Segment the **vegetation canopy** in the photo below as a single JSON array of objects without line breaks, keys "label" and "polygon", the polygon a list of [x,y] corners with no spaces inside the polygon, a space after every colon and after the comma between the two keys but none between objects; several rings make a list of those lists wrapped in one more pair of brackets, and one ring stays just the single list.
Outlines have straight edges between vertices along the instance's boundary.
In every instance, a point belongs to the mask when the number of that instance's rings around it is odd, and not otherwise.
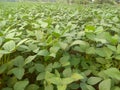
[{"label": "vegetation canopy", "polygon": [[92,4],[88,5],[71,5],[43,3],[5,3],[1,2],[0,5],[0,90],[120,90],[120,6],[113,6],[108,4],[96,5]]}]

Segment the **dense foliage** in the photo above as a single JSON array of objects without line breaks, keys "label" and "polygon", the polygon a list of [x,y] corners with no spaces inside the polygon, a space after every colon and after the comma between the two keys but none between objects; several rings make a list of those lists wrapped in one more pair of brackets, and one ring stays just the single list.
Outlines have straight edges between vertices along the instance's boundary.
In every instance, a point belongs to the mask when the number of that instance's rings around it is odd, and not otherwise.
[{"label": "dense foliage", "polygon": [[120,8],[115,6],[103,5],[97,5],[75,6],[73,5],[69,6],[63,5],[45,4],[31,3],[33,4],[2,3],[0,5],[0,90],[120,90],[120,38]]}]

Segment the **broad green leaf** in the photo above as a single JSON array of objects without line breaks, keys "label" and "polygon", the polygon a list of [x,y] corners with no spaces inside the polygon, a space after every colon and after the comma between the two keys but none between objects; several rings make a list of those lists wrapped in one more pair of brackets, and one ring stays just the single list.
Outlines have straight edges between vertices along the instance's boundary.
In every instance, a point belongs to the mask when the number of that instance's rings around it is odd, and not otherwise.
[{"label": "broad green leaf", "polygon": [[56,57],[56,55],[58,51],[60,48],[61,47],[54,46],[50,48],[50,56]]},{"label": "broad green leaf", "polygon": [[79,66],[80,60],[80,58],[76,58],[75,56],[70,59],[70,64],[76,67],[78,64]]},{"label": "broad green leaf", "polygon": [[7,64],[4,64],[0,66],[0,74],[4,73],[4,72],[7,68]]},{"label": "broad green leaf", "polygon": [[99,85],[99,90],[111,90],[111,79],[106,79],[102,81]]},{"label": "broad green leaf", "polygon": [[19,46],[28,40],[27,38],[22,40],[16,45],[18,47]]},{"label": "broad green leaf", "polygon": [[36,39],[38,40],[42,40],[44,37],[44,32],[36,30],[35,33]]},{"label": "broad green leaf", "polygon": [[95,90],[95,88],[94,87],[90,85],[86,85],[87,89],[90,90]]},{"label": "broad green leaf", "polygon": [[0,47],[2,45],[3,41],[3,40],[0,36]]},{"label": "broad green leaf", "polygon": [[49,54],[48,50],[44,49],[45,50],[40,50],[37,54],[37,55],[44,56],[48,56]]},{"label": "broad green leaf", "polygon": [[67,43],[59,42],[60,48],[64,50],[68,47],[68,44]]},{"label": "broad green leaf", "polygon": [[108,48],[115,52],[117,51],[115,50],[117,50],[115,46],[111,45],[107,45]]},{"label": "broad green leaf", "polygon": [[53,84],[58,85],[62,85],[62,79],[59,77],[52,77],[48,79],[47,80],[47,81]]},{"label": "broad green leaf", "polygon": [[49,80],[51,78],[56,78],[56,75],[47,71],[45,73],[45,80]]},{"label": "broad green leaf", "polygon": [[112,52],[109,48],[105,47],[102,49],[104,50],[103,53],[104,51],[107,58],[111,57],[112,53]]},{"label": "broad green leaf", "polygon": [[57,90],[66,90],[67,86],[68,85],[57,85]]},{"label": "broad green leaf", "polygon": [[86,52],[88,54],[95,54],[95,48],[93,47],[91,47],[87,49]]},{"label": "broad green leaf", "polygon": [[110,77],[114,79],[120,80],[120,73],[119,69],[115,68],[110,68],[104,71],[104,73]]},{"label": "broad green leaf", "polygon": [[36,79],[37,80],[41,80],[45,79],[45,74],[47,73],[43,72],[41,73],[39,73]]},{"label": "broad green leaf", "polygon": [[115,59],[120,60],[120,55],[116,55],[115,58]]},{"label": "broad green leaf", "polygon": [[76,40],[69,46],[80,45],[87,46],[88,48],[89,44],[89,43],[86,42],[81,40]]},{"label": "broad green leaf", "polygon": [[57,68],[61,67],[61,64],[58,62],[54,62],[53,64],[53,68]]},{"label": "broad green leaf", "polygon": [[39,88],[39,86],[35,84],[31,84],[25,89],[28,90],[38,90]]},{"label": "broad green leaf", "polygon": [[35,64],[35,69],[39,72],[44,72],[45,70],[45,66],[42,64]]},{"label": "broad green leaf", "polygon": [[82,79],[83,79],[83,76],[82,75],[77,73],[73,73],[71,76],[71,78],[75,81]]},{"label": "broad green leaf", "polygon": [[69,86],[71,89],[76,90],[80,87],[80,85],[76,83],[71,83]]},{"label": "broad green leaf", "polygon": [[72,73],[71,68],[66,68],[63,72],[64,77],[70,77]]},{"label": "broad green leaf", "polygon": [[13,51],[14,49],[15,51],[16,46],[15,42],[11,40],[11,41],[6,42],[3,46],[4,50],[8,51],[9,52]]},{"label": "broad green leaf", "polygon": [[112,19],[115,23],[119,22],[120,19],[116,16],[115,15]]},{"label": "broad green leaf", "polygon": [[120,87],[116,86],[115,86],[113,90],[120,90]]},{"label": "broad green leaf", "polygon": [[120,54],[120,44],[118,44],[117,47],[117,54]]},{"label": "broad green leaf", "polygon": [[48,23],[43,21],[40,19],[37,20],[37,21],[41,26],[42,28],[46,28],[48,25]]},{"label": "broad green leaf", "polygon": [[95,26],[91,25],[86,25],[85,30],[85,32],[91,32],[95,31]]},{"label": "broad green leaf", "polygon": [[85,83],[81,83],[80,86],[82,90],[94,90],[96,89],[92,86]]},{"label": "broad green leaf", "polygon": [[101,81],[102,79],[99,77],[90,77],[87,81],[88,84],[90,85],[94,85]]},{"label": "broad green leaf", "polygon": [[0,50],[0,54],[9,54],[11,52],[4,50]]},{"label": "broad green leaf", "polygon": [[29,49],[34,52],[34,51],[38,49],[37,45],[35,44],[29,44]]},{"label": "broad green leaf", "polygon": [[14,86],[14,90],[25,90],[25,88],[29,83],[29,81],[20,81],[16,82],[16,84]]},{"label": "broad green leaf", "polygon": [[36,55],[32,56],[28,56],[25,60],[25,64],[27,64],[33,61],[36,57]]},{"label": "broad green leaf", "polygon": [[102,56],[100,57],[105,57],[105,53],[103,49],[104,48],[96,48],[96,51],[95,51],[97,55]]},{"label": "broad green leaf", "polygon": [[45,69],[45,71],[51,72],[53,67],[52,63],[50,64],[48,64]]},{"label": "broad green leaf", "polygon": [[9,39],[13,39],[15,35],[15,32],[13,32],[8,34],[7,34],[5,38]]},{"label": "broad green leaf", "polygon": [[93,39],[97,42],[100,42],[104,44],[105,43],[107,43],[107,40],[105,39],[95,37],[97,38]]},{"label": "broad green leaf", "polygon": [[24,72],[25,72],[24,68],[15,68],[11,70],[13,71],[12,72],[18,79],[22,79],[23,75],[24,77]]},{"label": "broad green leaf", "polygon": [[23,67],[24,65],[24,60],[23,56],[17,56],[13,61],[14,65],[19,67]]},{"label": "broad green leaf", "polygon": [[94,33],[90,32],[87,32],[86,35],[87,38],[93,41],[94,41],[96,37]]},{"label": "broad green leaf", "polygon": [[70,65],[70,61],[69,60],[70,58],[68,54],[64,55],[64,56],[60,58],[60,63],[63,65],[61,66],[66,66]]},{"label": "broad green leaf", "polygon": [[48,23],[46,22],[42,22],[41,25],[42,28],[46,28],[48,25]]},{"label": "broad green leaf", "polygon": [[70,77],[66,78],[64,78],[62,79],[62,83],[63,85],[67,85],[73,82],[75,82],[73,81],[75,80]]},{"label": "broad green leaf", "polygon": [[45,90],[54,90],[54,89],[53,85],[47,85],[46,87],[45,85]]},{"label": "broad green leaf", "polygon": [[98,33],[96,34],[101,33],[105,30],[104,29],[103,26],[100,26],[96,28],[95,33]]}]

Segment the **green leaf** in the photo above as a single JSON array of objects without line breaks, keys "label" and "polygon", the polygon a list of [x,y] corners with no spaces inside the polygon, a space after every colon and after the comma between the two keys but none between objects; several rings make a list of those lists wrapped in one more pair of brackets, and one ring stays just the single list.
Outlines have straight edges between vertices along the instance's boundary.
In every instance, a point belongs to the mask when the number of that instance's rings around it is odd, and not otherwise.
[{"label": "green leaf", "polygon": [[85,30],[85,32],[91,32],[95,31],[95,26],[90,25],[86,25]]},{"label": "green leaf", "polygon": [[86,85],[87,89],[90,90],[95,90],[95,88],[94,87],[90,85]]},{"label": "green leaf", "polygon": [[96,89],[92,86],[85,83],[81,83],[80,86],[82,90],[94,90]]},{"label": "green leaf", "polygon": [[62,79],[59,77],[54,77],[47,79],[47,81],[53,84],[58,85],[62,85]]},{"label": "green leaf", "polygon": [[48,79],[56,77],[56,75],[47,71],[45,73],[45,80],[49,80]]},{"label": "green leaf", "polygon": [[112,53],[113,53],[109,48],[105,47],[103,48],[103,52],[105,52],[105,56],[108,58],[111,57]]},{"label": "green leaf", "polygon": [[42,28],[46,28],[48,25],[48,23],[46,22],[42,22],[41,25]]},{"label": "green leaf", "polygon": [[108,48],[115,52],[117,51],[115,50],[117,50],[115,46],[111,45],[107,45]]},{"label": "green leaf", "polygon": [[7,68],[7,64],[4,64],[0,66],[0,74],[4,73],[4,72]]},{"label": "green leaf", "polygon": [[50,56],[56,57],[56,55],[58,51],[60,48],[61,47],[54,46],[50,48]]},{"label": "green leaf", "polygon": [[102,79],[99,77],[90,77],[87,81],[88,84],[90,85],[94,85],[101,81]]},{"label": "green leaf", "polygon": [[53,67],[52,63],[51,63],[47,65],[45,69],[45,71],[51,72]]},{"label": "green leaf", "polygon": [[16,82],[16,84],[14,86],[14,90],[25,90],[25,87],[30,83],[27,81],[20,81]]},{"label": "green leaf", "polygon": [[13,32],[8,34],[7,34],[5,38],[8,39],[13,39],[15,35],[15,32]]},{"label": "green leaf", "polygon": [[0,50],[0,54],[9,54],[11,52],[4,50]]},{"label": "green leaf", "polygon": [[24,60],[23,56],[17,56],[13,61],[14,65],[19,67],[23,67],[24,65]]},{"label": "green leaf", "polygon": [[25,64],[27,64],[33,61],[36,57],[36,55],[32,56],[28,56],[25,60]]},{"label": "green leaf", "polygon": [[61,64],[58,62],[54,62],[53,64],[53,68],[57,68],[61,67]]},{"label": "green leaf", "polygon": [[120,90],[120,87],[116,86],[115,86],[113,90]]},{"label": "green leaf", "polygon": [[70,77],[72,73],[71,68],[66,68],[63,72],[64,77]]},{"label": "green leaf", "polygon": [[35,84],[31,84],[24,90],[38,90],[39,88],[39,86]]},{"label": "green leaf", "polygon": [[96,48],[96,51],[95,51],[97,55],[102,56],[100,57],[105,57],[105,52],[102,51],[104,51],[103,48]]},{"label": "green leaf", "polygon": [[87,46],[88,48],[89,44],[89,43],[86,42],[81,40],[76,40],[69,46],[80,45]]},{"label": "green leaf", "polygon": [[64,50],[68,47],[68,44],[67,43],[59,42],[60,48]]},{"label": "green leaf", "polygon": [[3,41],[3,40],[0,36],[0,47],[2,45]]},{"label": "green leaf", "polygon": [[63,65],[61,66],[66,66],[70,65],[70,63],[69,59],[70,59],[69,55],[65,54],[67,55],[64,55],[64,56],[60,58],[60,63]]},{"label": "green leaf", "polygon": [[25,72],[24,68],[15,68],[11,70],[13,71],[12,72],[18,79],[22,79],[23,75],[24,77],[24,72]]},{"label": "green leaf", "polygon": [[48,25],[48,23],[43,21],[40,19],[37,20],[37,21],[41,26],[42,28],[46,28]]},{"label": "green leaf", "polygon": [[35,69],[39,72],[44,72],[45,70],[45,66],[42,64],[35,64]]},{"label": "green leaf", "polygon": [[11,41],[6,42],[3,46],[4,50],[11,52],[11,51],[15,50],[16,46],[15,42],[11,40]]},{"label": "green leaf", "polygon": [[28,40],[26,37],[25,39],[21,40],[16,46],[18,47],[19,46]]},{"label": "green leaf", "polygon": [[117,54],[120,54],[120,44],[118,44],[117,49]]},{"label": "green leaf", "polygon": [[115,59],[120,60],[120,55],[116,55],[115,58]]},{"label": "green leaf", "polygon": [[101,33],[105,30],[104,29],[103,26],[98,26],[95,31],[95,33],[98,33],[96,34]]},{"label": "green leaf", "polygon": [[95,48],[93,47],[91,47],[87,49],[86,52],[88,54],[95,54]]},{"label": "green leaf", "polygon": [[60,90],[66,90],[67,86],[68,85],[57,85],[57,89]]},{"label": "green leaf", "polygon": [[67,85],[73,82],[75,80],[70,77],[67,78],[63,78],[62,80],[62,84],[65,85]]},{"label": "green leaf", "polygon": [[76,58],[76,56],[72,57],[70,60],[70,64],[76,67],[78,64],[79,66],[80,60],[80,58]]},{"label": "green leaf", "polygon": [[47,85],[46,87],[45,85],[45,90],[54,90],[54,89],[53,85]]},{"label": "green leaf", "polygon": [[104,71],[104,73],[110,77],[114,79],[120,80],[120,71],[116,68],[110,68]]},{"label": "green leaf", "polygon": [[76,83],[72,83],[69,85],[70,89],[75,90],[79,90],[77,89],[81,86],[80,85]]},{"label": "green leaf", "polygon": [[6,88],[1,89],[3,90],[14,90],[12,88],[6,87]]},{"label": "green leaf", "polygon": [[111,79],[107,79],[103,81],[99,84],[99,90],[111,90]]},{"label": "green leaf", "polygon": [[48,50],[44,49],[45,50],[40,50],[37,54],[37,55],[44,56],[48,56],[49,54]]},{"label": "green leaf", "polygon": [[37,80],[41,80],[45,79],[45,74],[47,73],[43,72],[41,74],[40,72],[36,79]]},{"label": "green leaf", "polygon": [[83,77],[82,75],[77,73],[73,73],[71,76],[72,80],[73,78],[75,82],[76,81],[84,78]]}]

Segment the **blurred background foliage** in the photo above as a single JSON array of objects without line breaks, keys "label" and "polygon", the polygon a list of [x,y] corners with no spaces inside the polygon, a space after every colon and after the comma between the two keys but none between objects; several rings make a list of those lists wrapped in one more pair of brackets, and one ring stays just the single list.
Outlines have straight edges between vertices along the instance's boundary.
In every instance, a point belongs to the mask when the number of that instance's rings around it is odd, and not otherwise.
[{"label": "blurred background foliage", "polygon": [[74,4],[72,3],[79,4],[83,4],[96,3],[101,4],[105,3],[114,4],[119,4],[120,2],[120,0],[0,0],[0,1],[13,2],[23,2],[27,1],[40,2],[54,2],[63,3]]}]

